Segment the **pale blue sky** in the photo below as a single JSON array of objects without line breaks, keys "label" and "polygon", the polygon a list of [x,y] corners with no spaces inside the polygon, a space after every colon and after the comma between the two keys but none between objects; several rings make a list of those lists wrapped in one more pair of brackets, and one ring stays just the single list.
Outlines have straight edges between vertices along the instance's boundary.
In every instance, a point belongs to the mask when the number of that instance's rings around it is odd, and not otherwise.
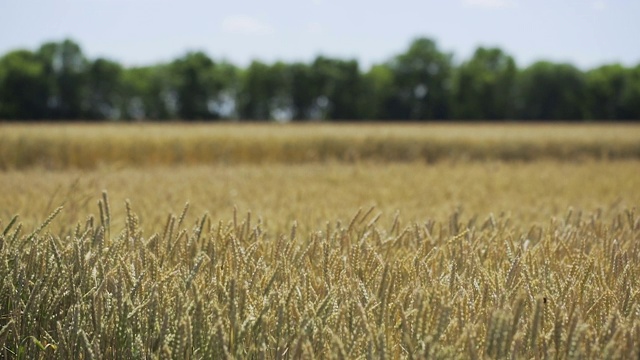
[{"label": "pale blue sky", "polygon": [[457,62],[467,59],[478,45],[499,46],[514,57],[521,67],[540,59],[572,63],[584,69],[612,62],[634,65],[640,63],[640,0],[396,0],[392,1],[358,0],[239,0],[232,1],[178,0],[0,0],[0,55],[16,48],[36,48],[45,41],[58,40],[69,37],[79,42],[88,57],[104,56],[129,65],[141,65],[174,59],[189,50],[203,50],[215,59],[226,59],[244,67],[251,59],[297,61],[309,61],[319,54],[344,58],[357,58],[365,69],[406,50],[411,40],[419,35],[434,38],[442,50],[455,53]]}]

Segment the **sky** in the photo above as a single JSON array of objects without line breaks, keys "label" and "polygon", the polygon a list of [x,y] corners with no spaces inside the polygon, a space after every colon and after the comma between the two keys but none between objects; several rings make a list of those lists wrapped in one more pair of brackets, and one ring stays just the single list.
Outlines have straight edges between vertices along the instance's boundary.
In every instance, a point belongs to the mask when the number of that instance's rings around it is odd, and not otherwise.
[{"label": "sky", "polygon": [[100,0],[0,0],[0,54],[20,48],[37,49],[42,43],[70,38],[80,44],[88,58],[106,57],[129,66],[146,65],[172,60],[190,51],[203,51],[216,60],[226,60],[244,67],[254,59],[270,62],[279,60],[309,62],[319,55],[358,60],[364,69],[406,51],[413,38],[426,37],[434,39],[442,51],[453,53],[457,64],[469,58],[478,46],[499,47],[515,58],[520,67],[527,66],[538,60],[571,63],[583,69],[619,62],[627,66],[640,65],[640,0],[400,0],[388,1],[366,0]]}]

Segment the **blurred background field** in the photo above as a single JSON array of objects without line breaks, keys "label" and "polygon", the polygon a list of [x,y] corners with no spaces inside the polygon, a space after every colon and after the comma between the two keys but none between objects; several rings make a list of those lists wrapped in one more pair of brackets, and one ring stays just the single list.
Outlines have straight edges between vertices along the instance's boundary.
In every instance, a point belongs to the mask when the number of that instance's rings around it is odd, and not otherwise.
[{"label": "blurred background field", "polygon": [[37,224],[59,205],[65,206],[60,224],[73,225],[97,210],[95,205],[103,189],[108,191],[114,204],[114,212],[123,211],[124,199],[129,199],[141,218],[142,225],[150,230],[163,223],[168,213],[178,211],[187,201],[191,202],[190,216],[197,218],[207,211],[213,218],[229,217],[235,205],[242,212],[250,211],[267,222],[274,231],[286,230],[295,219],[305,231],[320,228],[327,222],[348,218],[360,208],[374,206],[390,220],[397,211],[406,222],[445,217],[460,209],[468,217],[505,213],[523,223],[547,221],[551,216],[563,216],[570,206],[586,211],[604,210],[611,213],[640,204],[640,126],[628,124],[608,125],[475,124],[455,125],[442,124],[366,125],[307,124],[303,125],[229,124],[100,125],[78,124],[59,125],[0,125],[0,185],[5,190],[0,195],[3,219],[19,212],[26,223]]},{"label": "blurred background field", "polygon": [[532,161],[542,159],[564,161],[630,159],[640,159],[640,124],[448,124],[403,124],[399,125],[365,124],[301,124],[291,125],[257,124],[174,124],[69,124],[65,125],[45,124],[0,124],[0,169],[22,169],[36,167],[55,170],[72,169],[94,169],[103,166],[128,166],[242,164],[278,163],[295,164],[314,162],[422,162],[495,160],[500,161]]}]

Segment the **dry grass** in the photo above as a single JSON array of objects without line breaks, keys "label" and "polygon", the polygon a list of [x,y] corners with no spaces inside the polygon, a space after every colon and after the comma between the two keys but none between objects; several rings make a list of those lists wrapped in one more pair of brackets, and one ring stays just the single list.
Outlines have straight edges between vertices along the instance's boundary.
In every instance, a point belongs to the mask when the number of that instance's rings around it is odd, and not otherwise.
[{"label": "dry grass", "polygon": [[632,124],[602,125],[528,125],[517,124],[473,125],[424,124],[382,125],[340,125],[318,124],[290,125],[224,124],[204,125],[152,124],[132,125],[86,124],[61,126],[48,124],[32,125],[0,124],[0,169],[20,169],[39,166],[51,169],[79,168],[90,169],[106,164],[146,166],[157,165],[268,163],[302,163],[335,161],[352,163],[358,161],[407,162],[424,161],[430,163],[446,160],[527,160],[547,159],[566,160],[595,159],[640,159],[640,126]]},{"label": "dry grass", "polygon": [[[91,170],[60,162],[52,173],[41,166],[0,172],[0,260],[0,358],[131,359],[290,358],[519,358],[639,358],[640,349],[640,219],[634,209],[640,204],[640,163],[636,160],[600,161],[588,156],[549,158],[541,152],[528,161],[448,161],[425,163],[423,158],[397,164],[389,159],[351,163],[328,161],[297,162],[275,161],[259,165],[234,160],[233,165],[159,166],[130,167],[128,162],[109,163]],[[540,136],[533,142],[578,143],[593,144],[594,129],[573,128],[579,136],[569,127],[529,128]],[[418,127],[363,128],[363,139],[419,136]],[[278,128],[224,126],[212,127],[231,140],[247,129],[247,144]],[[435,125],[430,136],[462,138],[465,133],[500,142],[500,136],[477,127],[460,128],[454,135]],[[631,144],[635,131],[594,127],[601,132],[604,146],[612,149],[614,137]],[[87,127],[49,128],[51,138],[59,139],[66,130],[73,144]],[[283,138],[270,137],[271,146],[278,149],[304,127],[283,127]],[[120,144],[136,144],[135,126],[124,128]],[[172,135],[152,127],[165,142],[203,127],[194,127]],[[357,128],[346,126],[335,141],[353,141]],[[115,127],[103,127],[106,139],[118,137]],[[523,133],[506,126],[505,134]],[[547,141],[542,134],[554,134]]]}]

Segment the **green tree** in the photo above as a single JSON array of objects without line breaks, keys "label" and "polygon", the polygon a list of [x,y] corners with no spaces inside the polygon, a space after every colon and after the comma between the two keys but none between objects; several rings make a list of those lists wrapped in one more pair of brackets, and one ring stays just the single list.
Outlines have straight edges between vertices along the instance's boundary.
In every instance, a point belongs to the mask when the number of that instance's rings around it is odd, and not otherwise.
[{"label": "green tree", "polygon": [[226,119],[237,118],[236,104],[236,100],[240,87],[240,72],[236,65],[223,61],[216,63],[214,70],[214,81],[218,89],[216,96],[209,103],[209,107],[218,117]]},{"label": "green tree", "polygon": [[216,119],[221,116],[214,110],[213,103],[218,95],[219,87],[214,74],[215,64],[207,55],[202,52],[193,52],[187,54],[183,57],[176,60],[171,64],[171,68],[177,105],[177,114],[181,119],[190,120]]},{"label": "green tree", "polygon": [[498,120],[517,118],[528,120],[631,120],[640,118],[640,65],[629,69],[617,64],[602,66],[583,73],[571,65],[541,61],[519,71],[513,59],[498,48],[478,48],[472,57],[456,68],[452,63],[452,55],[441,51],[432,39],[417,38],[406,51],[363,73],[356,61],[319,56],[310,63],[275,63],[271,65],[256,61],[244,70],[225,62],[216,62],[201,52],[191,52],[169,63],[140,67],[125,68],[116,62],[105,59],[88,60],[77,43],[71,40],[44,43],[37,51],[17,50],[0,57],[0,119],[49,119],[58,120],[93,119],[160,120],[175,119],[198,120],[239,118],[253,120],[299,121],[312,119],[331,120],[415,120],[456,118]]},{"label": "green tree", "polygon": [[587,88],[588,94],[588,110],[590,118],[601,120],[610,119],[610,120],[622,118],[622,95],[625,89],[629,71],[619,64],[600,66],[586,73]]},{"label": "green tree", "polygon": [[513,116],[515,101],[515,84],[517,73],[515,61],[501,50],[497,48],[488,49],[480,47],[475,52],[472,58],[460,66],[456,73],[454,91],[454,118],[462,119],[502,120]]},{"label": "green tree", "polygon": [[122,84],[124,99],[121,110],[122,118],[129,120],[164,120],[177,118],[177,105],[176,94],[172,91],[170,71],[168,66],[164,64],[159,64],[152,66],[130,68],[125,70],[122,75]]},{"label": "green tree", "polygon": [[394,78],[392,70],[385,64],[373,65],[370,70],[363,75],[363,84],[362,91],[363,103],[367,105],[362,107],[362,116],[364,119],[377,120],[391,120],[396,118],[390,110],[392,107],[394,95],[393,86]]},{"label": "green tree", "polygon": [[446,119],[450,117],[452,55],[440,51],[433,40],[425,38],[418,38],[412,42],[407,52],[399,55],[389,62],[388,65],[394,75],[394,97],[389,104],[392,117],[400,120],[407,119],[415,120],[428,119]]},{"label": "green tree", "polygon": [[598,120],[635,120],[640,119],[640,65],[635,68],[626,68],[619,64],[611,64],[602,66],[587,72],[588,106],[589,104],[589,117]]},{"label": "green tree", "polygon": [[272,89],[269,93],[269,111],[270,119],[273,119],[277,121],[288,121],[292,120],[294,114],[293,103],[294,93],[292,89],[292,79],[288,64],[281,62],[277,62],[270,67],[270,76]]},{"label": "green tree", "polygon": [[241,119],[256,120],[262,121],[271,119],[288,120],[291,118],[291,100],[289,86],[290,83],[287,78],[286,67],[283,63],[277,63],[271,66],[258,61],[253,61],[247,70],[245,70],[241,77],[241,84],[237,99],[238,113]]},{"label": "green tree", "polygon": [[640,121],[640,63],[634,68],[628,69],[625,85],[620,96],[620,119],[629,120],[633,120]]},{"label": "green tree", "polygon": [[51,117],[57,119],[64,119],[69,120],[80,119],[84,117],[87,103],[86,96],[88,92],[86,86],[86,78],[88,62],[84,56],[79,45],[71,40],[67,39],[59,43],[53,42],[46,43],[40,47],[38,53],[45,66],[45,75],[49,82],[51,87],[51,92],[48,102]]},{"label": "green tree", "polygon": [[316,58],[311,67],[311,74],[315,100],[311,110],[311,117],[314,118],[340,120],[357,120],[361,118],[361,102],[362,80],[357,61],[353,60],[346,60],[332,59],[321,56]]},{"label": "green tree", "polygon": [[7,54],[0,59],[0,118],[20,120],[34,120],[46,118],[49,114],[47,105],[50,89],[46,78],[44,65],[38,56],[30,51],[26,50],[17,50]]},{"label": "green tree", "polygon": [[584,119],[586,114],[586,83],[584,75],[580,70],[569,64],[556,64],[544,61],[540,61],[523,70],[518,77],[518,84],[517,113],[519,118],[527,120],[577,120]]},{"label": "green tree", "polygon": [[288,76],[290,84],[291,98],[291,116],[293,121],[308,120],[311,116],[311,110],[314,104],[315,99],[313,85],[313,79],[311,67],[309,65],[302,63],[295,63],[288,66]]},{"label": "green tree", "polygon": [[98,58],[89,65],[87,73],[88,104],[87,117],[93,119],[116,119],[121,117],[121,113],[123,101],[123,82],[122,78],[123,70],[121,65],[115,62],[106,59]]}]

